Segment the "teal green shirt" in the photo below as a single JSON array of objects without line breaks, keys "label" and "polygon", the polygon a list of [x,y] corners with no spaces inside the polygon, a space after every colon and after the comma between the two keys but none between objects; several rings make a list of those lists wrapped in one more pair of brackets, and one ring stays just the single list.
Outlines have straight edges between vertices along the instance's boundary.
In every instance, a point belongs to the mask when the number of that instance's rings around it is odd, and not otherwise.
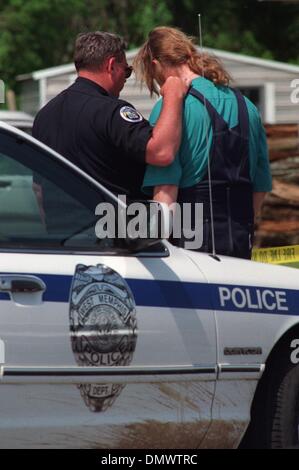
[{"label": "teal green shirt", "polygon": [[[192,186],[202,180],[207,170],[208,157],[212,139],[212,130],[211,121],[207,111],[202,103],[192,95],[188,94],[185,100],[183,114],[183,125],[181,145],[173,163],[167,167],[147,166],[142,188],[145,193],[151,194],[154,185],[173,184],[183,188]],[[269,162],[267,142],[265,133],[258,110],[251,101],[245,98],[249,115],[249,124],[250,128],[249,143],[250,174],[254,192],[266,192],[272,190],[272,181]],[[238,124],[238,109],[236,97],[228,87],[216,86],[210,81],[202,77],[198,77],[192,81],[192,86],[206,97],[231,128]],[[150,116],[150,123],[154,126],[160,114],[162,106],[162,98],[155,105]]]}]

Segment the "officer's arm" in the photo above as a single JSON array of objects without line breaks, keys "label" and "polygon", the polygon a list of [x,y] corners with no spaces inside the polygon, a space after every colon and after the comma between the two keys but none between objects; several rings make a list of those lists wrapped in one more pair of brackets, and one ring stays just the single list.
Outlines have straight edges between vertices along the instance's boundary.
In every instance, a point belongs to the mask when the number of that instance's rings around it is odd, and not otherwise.
[{"label": "officer's arm", "polygon": [[161,93],[163,97],[163,105],[161,113],[157,122],[153,130],[152,135],[147,144],[146,151],[146,163],[158,166],[167,166],[172,163],[179,148],[181,139],[182,127],[182,111],[184,99],[188,89],[187,84],[177,77],[168,77],[168,78],[161,89]]}]

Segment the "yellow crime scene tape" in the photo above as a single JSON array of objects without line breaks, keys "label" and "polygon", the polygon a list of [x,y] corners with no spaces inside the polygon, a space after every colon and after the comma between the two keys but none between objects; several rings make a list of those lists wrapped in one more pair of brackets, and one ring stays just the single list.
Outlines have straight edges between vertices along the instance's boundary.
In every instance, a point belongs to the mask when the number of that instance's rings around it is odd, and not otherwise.
[{"label": "yellow crime scene tape", "polygon": [[253,249],[252,252],[252,260],[255,261],[274,264],[296,263],[297,261],[299,264],[299,245],[291,245],[287,246],[276,247]]}]

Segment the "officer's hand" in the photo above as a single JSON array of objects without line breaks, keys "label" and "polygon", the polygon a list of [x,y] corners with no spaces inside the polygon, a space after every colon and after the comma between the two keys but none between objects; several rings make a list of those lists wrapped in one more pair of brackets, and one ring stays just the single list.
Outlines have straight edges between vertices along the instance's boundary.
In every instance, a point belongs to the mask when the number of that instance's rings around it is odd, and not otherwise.
[{"label": "officer's hand", "polygon": [[184,98],[187,93],[190,84],[185,81],[184,81],[178,77],[173,76],[169,76],[164,83],[160,90],[160,94],[165,98],[166,96],[170,96],[180,98]]}]

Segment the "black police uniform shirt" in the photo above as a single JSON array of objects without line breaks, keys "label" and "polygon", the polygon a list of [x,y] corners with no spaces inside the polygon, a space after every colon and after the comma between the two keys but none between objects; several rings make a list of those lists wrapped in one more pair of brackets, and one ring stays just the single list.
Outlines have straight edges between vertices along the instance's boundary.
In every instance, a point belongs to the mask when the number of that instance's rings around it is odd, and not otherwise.
[{"label": "black police uniform shirt", "polygon": [[116,194],[124,194],[132,198],[145,198],[141,191],[141,187],[145,169],[145,157],[147,143],[152,133],[152,127],[131,104],[112,96],[103,88],[94,82],[82,77],[78,77],[75,83],[55,97],[38,112],[33,125],[33,136],[59,153],[72,162]]}]

